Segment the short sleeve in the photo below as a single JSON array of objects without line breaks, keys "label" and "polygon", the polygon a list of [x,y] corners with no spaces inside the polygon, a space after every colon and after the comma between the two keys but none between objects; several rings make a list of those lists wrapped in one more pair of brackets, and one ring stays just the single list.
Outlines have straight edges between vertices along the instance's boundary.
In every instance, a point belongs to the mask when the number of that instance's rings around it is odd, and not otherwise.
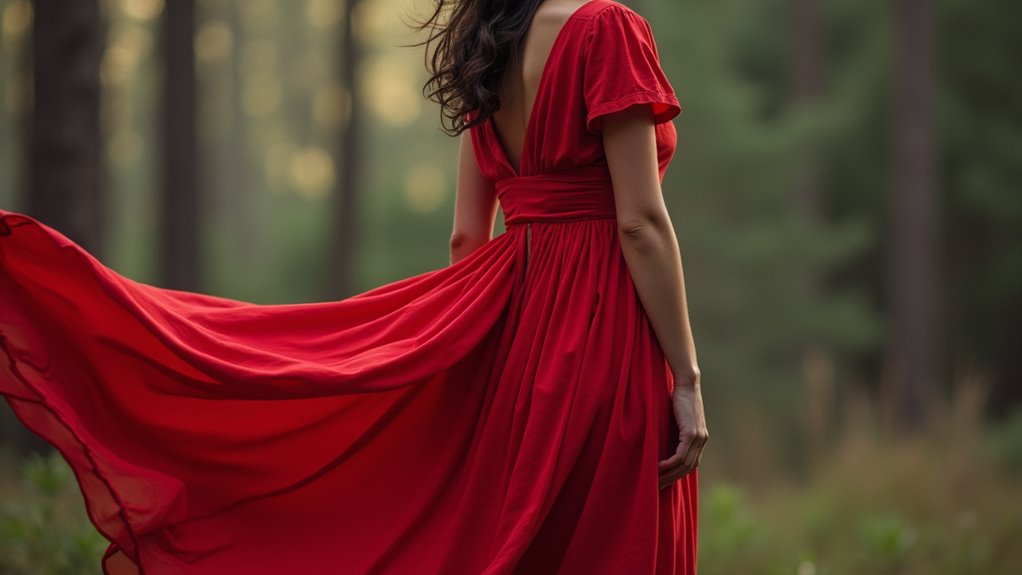
[{"label": "short sleeve", "polygon": [[681,112],[680,102],[660,65],[658,52],[650,25],[642,16],[622,5],[612,4],[594,15],[587,34],[583,78],[583,90],[586,109],[586,129],[595,134],[602,132],[602,116],[639,104],[651,104],[655,123],[662,123],[670,120]]}]

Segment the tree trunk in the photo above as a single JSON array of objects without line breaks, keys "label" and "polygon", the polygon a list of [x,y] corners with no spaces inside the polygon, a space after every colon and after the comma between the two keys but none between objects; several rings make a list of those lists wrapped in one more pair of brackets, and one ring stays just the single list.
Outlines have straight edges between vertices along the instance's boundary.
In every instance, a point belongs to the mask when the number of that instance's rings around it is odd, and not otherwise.
[{"label": "tree trunk", "polygon": [[[788,79],[790,101],[797,106],[816,103],[822,95],[823,87],[823,67],[825,59],[824,46],[824,27],[821,10],[821,0],[790,0],[789,10]],[[822,189],[820,169],[820,159],[816,158],[802,176],[797,192],[798,199],[812,217],[822,218],[823,206]]]},{"label": "tree trunk", "polygon": [[891,195],[890,242],[888,280],[890,327],[888,344],[887,371],[900,427],[909,429],[917,427],[924,421],[936,386],[935,375],[936,348],[938,339],[936,309],[936,181],[934,161],[934,10],[929,0],[898,0],[895,4],[897,42],[894,107],[894,188]]},{"label": "tree trunk", "polygon": [[[101,141],[99,117],[100,93],[99,67],[103,43],[100,7],[96,0],[78,0],[71,2],[56,0],[35,0],[33,4],[34,20],[32,41],[33,101],[29,131],[28,192],[25,212],[59,231],[99,258],[103,257],[102,232],[104,225],[101,185]],[[18,446],[21,453],[48,451],[48,444],[19,426],[22,435]]]},{"label": "tree trunk", "polygon": [[94,0],[83,0],[69,3],[57,0],[34,0],[33,64],[34,100],[30,132],[30,165],[27,212],[55,228],[98,257],[102,258],[101,231],[104,223],[100,185],[101,161],[101,142],[99,118],[99,101],[100,95],[99,66],[102,48],[102,34],[99,4]]},{"label": "tree trunk", "polygon": [[356,252],[360,173],[359,141],[361,137],[360,111],[356,73],[359,51],[354,35],[352,15],[357,11],[358,0],[350,0],[346,4],[346,9],[340,35],[340,47],[341,83],[349,97],[349,112],[341,134],[339,177],[333,198],[333,224],[327,266],[327,299],[336,299],[352,295],[354,291],[354,268]]},{"label": "tree trunk", "polygon": [[202,217],[197,169],[196,104],[196,82],[194,44],[194,0],[175,0],[165,3],[162,25],[162,40],[164,72],[163,105],[162,111],[163,129],[162,169],[159,179],[161,186],[158,239],[160,252],[161,284],[168,288],[192,291],[199,291],[202,286],[200,240]]}]

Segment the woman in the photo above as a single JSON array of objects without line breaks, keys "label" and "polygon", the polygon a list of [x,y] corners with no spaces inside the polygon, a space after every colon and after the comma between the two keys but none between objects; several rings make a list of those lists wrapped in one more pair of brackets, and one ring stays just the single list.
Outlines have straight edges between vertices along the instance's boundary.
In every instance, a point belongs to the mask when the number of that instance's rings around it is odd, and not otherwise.
[{"label": "woman", "polygon": [[[649,24],[615,0],[538,0],[519,3],[438,0],[435,16],[452,7],[450,26],[441,28],[431,82],[445,115],[454,120],[463,135],[450,266],[391,283],[340,301],[286,305],[263,305],[142,284],[117,274],[57,231],[26,215],[0,210],[0,391],[24,424],[58,448],[74,470],[92,522],[111,543],[102,561],[105,573],[580,574],[695,573],[696,473],[706,436],[697,364],[686,312],[679,251],[659,188],[677,139],[671,121],[681,107],[660,66]],[[503,211],[507,232],[491,238],[497,204]]]}]

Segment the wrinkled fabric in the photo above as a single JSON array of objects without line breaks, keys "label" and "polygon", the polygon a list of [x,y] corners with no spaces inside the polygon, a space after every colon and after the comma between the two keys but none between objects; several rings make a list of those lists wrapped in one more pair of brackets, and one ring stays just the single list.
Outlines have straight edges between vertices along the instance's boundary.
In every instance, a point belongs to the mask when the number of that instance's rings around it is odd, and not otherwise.
[{"label": "wrinkled fabric", "polygon": [[107,574],[553,574],[692,574],[696,566],[697,478],[695,472],[659,491],[657,462],[673,453],[678,435],[669,399],[674,379],[633,285],[618,240],[611,182],[596,118],[635,104],[654,106],[661,179],[675,150],[677,97],[660,68],[650,28],[642,17],[613,0],[591,0],[570,17],[554,41],[527,130],[521,174],[515,174],[488,121],[470,129],[478,167],[496,186],[507,229],[455,264],[390,283],[340,301],[265,305],[139,283],[115,272],[59,232],[28,215],[0,209],[0,391],[24,425],[56,447],[74,470],[92,523],[111,542],[102,562]]}]

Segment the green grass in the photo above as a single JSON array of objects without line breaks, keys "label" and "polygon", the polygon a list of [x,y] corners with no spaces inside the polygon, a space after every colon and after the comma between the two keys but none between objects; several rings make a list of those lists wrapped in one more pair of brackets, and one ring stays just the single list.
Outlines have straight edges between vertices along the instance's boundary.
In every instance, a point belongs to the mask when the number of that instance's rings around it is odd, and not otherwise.
[{"label": "green grass", "polygon": [[47,456],[34,455],[18,465],[20,477],[5,477],[1,479],[3,499],[0,503],[0,574],[73,575],[100,573],[99,561],[108,543],[95,530],[85,514],[84,503],[70,468],[56,451]]}]

